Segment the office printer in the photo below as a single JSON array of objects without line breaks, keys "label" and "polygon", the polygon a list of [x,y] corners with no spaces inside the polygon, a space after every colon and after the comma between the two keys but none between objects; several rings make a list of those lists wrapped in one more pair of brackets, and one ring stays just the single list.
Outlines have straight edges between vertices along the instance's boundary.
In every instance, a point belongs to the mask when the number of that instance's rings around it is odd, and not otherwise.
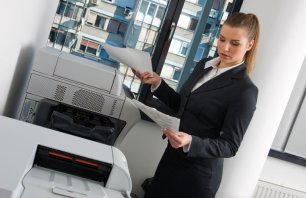
[{"label": "office printer", "polygon": [[0,116],[0,156],[1,160],[0,167],[0,198],[58,198],[62,197],[81,198],[123,198],[130,197],[131,188],[132,186],[127,164],[125,157],[119,150],[111,146],[91,141],[86,139],[27,123],[17,120]]},{"label": "office printer", "polygon": [[24,121],[81,137],[109,145],[115,145],[120,143],[126,135],[131,127],[140,119],[140,112],[132,103],[122,88],[122,78],[118,69],[96,62],[48,47],[44,47],[37,51],[33,63],[32,69],[26,91],[18,110],[16,118]]}]

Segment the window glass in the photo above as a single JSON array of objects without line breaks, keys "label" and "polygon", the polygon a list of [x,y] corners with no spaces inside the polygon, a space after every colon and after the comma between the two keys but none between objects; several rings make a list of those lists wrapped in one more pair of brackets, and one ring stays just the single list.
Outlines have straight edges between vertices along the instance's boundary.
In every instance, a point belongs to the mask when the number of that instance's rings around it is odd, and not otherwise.
[{"label": "window glass", "polygon": [[[203,7],[207,0],[189,0],[184,2],[183,11],[180,16],[174,34],[166,59],[161,72],[163,79],[172,87],[178,90],[183,82],[181,79],[183,74],[186,80],[197,62],[204,58],[217,56],[216,51],[217,36],[221,26],[228,16],[230,11],[235,3],[235,1],[231,0],[222,1],[216,0],[212,2],[212,7],[209,13],[203,13]],[[204,16],[208,17],[207,21],[200,22]],[[168,67],[172,67],[172,73],[170,68]]]},{"label": "window glass", "polygon": [[155,10],[156,12],[157,5],[156,5],[152,3],[151,3],[147,13],[148,16],[152,16],[152,18],[155,14]]},{"label": "window glass", "polygon": [[[75,1],[59,0],[59,4],[56,13],[48,39],[47,45],[83,57],[89,55],[93,56],[95,61],[102,62],[106,65],[113,67],[119,68],[124,75],[124,79],[123,83],[131,89],[136,95],[139,92],[140,82],[126,66],[112,60],[100,45],[105,42],[120,47],[128,47],[150,52],[152,54],[156,46],[163,46],[164,43],[157,43],[166,13],[169,11],[168,4],[174,5],[180,1],[174,0],[138,0],[112,1],[112,3],[102,1],[98,4],[92,4],[91,1]],[[183,10],[176,25],[173,38],[170,44],[168,42],[169,51],[166,57],[165,63],[158,63],[158,66],[165,65],[165,69],[160,70],[166,80],[174,89],[179,81],[177,76],[185,74],[185,60],[191,56],[194,62],[188,64],[193,65],[203,58],[216,56],[216,37],[220,28],[220,24],[224,21],[235,3],[235,0],[227,0],[223,1],[215,0],[207,21],[208,25],[200,24],[204,5],[208,0],[191,0],[184,2]],[[195,43],[193,39],[197,32],[198,27],[206,27],[201,33],[201,39]],[[130,9],[132,14],[125,14],[126,6]],[[171,21],[173,18],[168,18],[165,22]],[[85,40],[91,42],[82,42]]]},{"label": "window glass", "polygon": [[99,28],[104,29],[105,21],[106,23],[106,18],[103,17],[98,15],[96,18],[95,22],[95,26]]}]

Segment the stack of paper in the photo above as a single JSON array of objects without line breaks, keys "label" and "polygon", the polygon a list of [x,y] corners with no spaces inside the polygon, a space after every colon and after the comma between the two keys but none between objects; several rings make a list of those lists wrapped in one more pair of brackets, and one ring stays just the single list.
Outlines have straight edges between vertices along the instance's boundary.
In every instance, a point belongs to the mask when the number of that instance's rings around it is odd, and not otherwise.
[{"label": "stack of paper", "polygon": [[166,128],[168,128],[175,132],[179,131],[179,129],[180,119],[170,116],[159,111],[154,108],[148,106],[136,100],[132,100],[136,107],[138,108],[148,116],[163,129]]}]

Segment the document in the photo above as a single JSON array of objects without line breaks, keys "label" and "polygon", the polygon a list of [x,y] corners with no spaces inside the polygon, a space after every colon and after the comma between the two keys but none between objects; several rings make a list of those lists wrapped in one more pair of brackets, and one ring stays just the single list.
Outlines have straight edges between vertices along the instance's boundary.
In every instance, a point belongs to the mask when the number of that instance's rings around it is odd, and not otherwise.
[{"label": "document", "polygon": [[175,132],[179,131],[180,119],[170,116],[159,111],[154,108],[148,106],[136,100],[132,100],[136,107],[138,108],[148,116],[157,124],[163,129],[166,128],[168,128]]},{"label": "document", "polygon": [[147,52],[135,49],[129,48],[124,48],[112,46],[108,44],[102,42],[102,46],[111,57],[115,60],[120,62],[129,67],[133,68],[138,71],[142,73],[147,71],[148,72],[152,73],[152,64],[150,54]]}]

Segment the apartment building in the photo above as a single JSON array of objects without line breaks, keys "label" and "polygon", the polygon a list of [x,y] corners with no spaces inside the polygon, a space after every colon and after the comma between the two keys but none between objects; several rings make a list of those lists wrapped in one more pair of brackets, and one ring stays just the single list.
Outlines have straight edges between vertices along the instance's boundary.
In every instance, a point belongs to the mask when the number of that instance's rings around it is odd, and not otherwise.
[{"label": "apartment building", "polygon": [[[52,47],[94,60],[113,67],[119,68],[124,77],[124,84],[129,87],[131,91],[137,94],[141,83],[133,74],[129,68],[111,59],[100,44],[105,42],[114,46],[134,48],[152,53],[160,31],[169,1],[167,0],[60,0],[59,4],[49,38],[48,45]],[[177,84],[186,61],[186,57],[191,55],[189,51],[193,41],[194,36],[206,2],[205,0],[186,0],[175,29],[161,75],[171,87],[176,88]],[[197,45],[196,53],[194,55],[194,64],[205,57],[212,57],[216,55],[216,39],[220,26],[227,17],[231,7],[232,0],[214,0],[205,28],[200,41]]]}]

